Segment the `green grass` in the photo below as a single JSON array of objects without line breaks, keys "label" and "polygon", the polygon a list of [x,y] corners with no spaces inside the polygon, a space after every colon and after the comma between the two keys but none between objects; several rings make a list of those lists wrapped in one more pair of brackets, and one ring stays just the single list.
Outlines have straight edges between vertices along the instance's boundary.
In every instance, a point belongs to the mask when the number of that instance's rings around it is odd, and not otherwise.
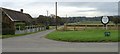
[{"label": "green grass", "polygon": [[32,34],[40,32],[39,30],[38,32],[34,32],[21,34],[9,35],[2,35],[2,39],[14,37],[23,36]]},{"label": "green grass", "polygon": [[105,30],[101,29],[85,29],[87,30],[77,31],[55,31],[47,35],[46,38],[54,40],[61,41],[74,42],[117,42],[118,40],[118,31],[116,30],[106,30],[108,31],[112,32],[111,33],[109,37],[105,37],[104,34]]}]

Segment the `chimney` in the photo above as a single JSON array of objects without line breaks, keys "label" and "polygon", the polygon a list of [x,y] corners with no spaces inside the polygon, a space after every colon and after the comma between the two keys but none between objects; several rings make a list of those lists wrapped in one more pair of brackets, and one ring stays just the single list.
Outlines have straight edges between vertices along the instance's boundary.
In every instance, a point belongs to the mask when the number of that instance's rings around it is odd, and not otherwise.
[{"label": "chimney", "polygon": [[23,9],[21,9],[20,10],[23,14]]}]

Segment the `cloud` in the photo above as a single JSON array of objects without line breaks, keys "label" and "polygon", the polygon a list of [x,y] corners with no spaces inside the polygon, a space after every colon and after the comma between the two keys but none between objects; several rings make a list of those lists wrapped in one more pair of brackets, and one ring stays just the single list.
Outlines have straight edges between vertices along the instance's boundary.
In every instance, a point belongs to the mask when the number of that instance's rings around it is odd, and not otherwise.
[{"label": "cloud", "polygon": [[101,0],[103,1],[99,0],[91,0],[93,1],[89,0],[13,0],[15,1],[11,0],[1,0],[1,2],[26,2],[24,3],[31,2],[116,2],[120,1],[120,0]]},{"label": "cloud", "polygon": [[97,9],[95,8],[81,8],[83,7],[79,8],[80,9],[75,11],[78,12],[88,12],[93,11],[97,11]]},{"label": "cloud", "polygon": [[[63,17],[67,15],[66,14],[69,16],[92,16],[107,15],[117,15],[118,13],[118,3],[116,2],[58,2],[58,15]],[[20,11],[20,9],[24,9],[24,12],[27,13],[31,14],[33,17],[38,17],[40,15],[44,15],[48,14],[46,12],[47,9],[49,12],[49,14],[55,14],[55,2],[42,2],[39,0],[30,0],[28,1],[24,0],[16,1],[18,0],[13,1],[11,0],[7,1],[9,0],[6,0],[2,1],[2,2],[1,6],[6,8],[15,10]]]},{"label": "cloud", "polygon": [[[79,8],[74,12],[72,13],[75,13],[72,15],[76,15],[75,14],[77,15],[81,15],[87,16],[88,15],[91,16],[89,15],[94,16],[108,15],[117,15],[118,13],[118,3],[116,2],[61,2],[57,5],[61,6],[59,5],[66,7],[74,7]],[[68,8],[71,9],[73,8]],[[87,12],[88,12],[88,13],[87,14]],[[80,14],[77,14],[78,13]],[[71,15],[71,14],[70,13],[70,15]],[[85,15],[85,14],[86,14],[86,15]]]}]

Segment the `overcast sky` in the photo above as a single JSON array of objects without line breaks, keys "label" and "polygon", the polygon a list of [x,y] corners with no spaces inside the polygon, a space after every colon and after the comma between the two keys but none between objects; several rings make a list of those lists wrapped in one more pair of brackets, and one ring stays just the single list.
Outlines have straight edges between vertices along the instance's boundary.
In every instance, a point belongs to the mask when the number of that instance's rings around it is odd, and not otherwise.
[{"label": "overcast sky", "polygon": [[93,16],[97,16],[112,15],[118,15],[118,1],[120,0],[103,0],[102,2],[97,0],[92,0],[92,2],[89,0],[80,1],[76,0],[62,0],[64,1],[58,0],[50,0],[52,1],[48,0],[50,1],[46,0],[42,1],[43,0],[39,1],[41,0],[2,0],[0,4],[0,6],[6,8],[14,10],[20,11],[20,9],[24,9],[25,14],[26,13],[28,13],[33,17],[38,17],[40,15],[47,15],[47,9],[50,16],[50,14],[55,14],[55,1],[58,1],[58,16],[65,17],[67,13],[67,16],[89,16],[87,17]]}]

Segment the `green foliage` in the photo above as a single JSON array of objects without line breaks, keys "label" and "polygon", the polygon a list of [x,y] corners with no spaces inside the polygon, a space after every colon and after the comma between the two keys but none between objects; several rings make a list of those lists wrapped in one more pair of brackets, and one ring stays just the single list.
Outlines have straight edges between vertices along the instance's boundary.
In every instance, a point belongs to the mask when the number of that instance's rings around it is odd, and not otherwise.
[{"label": "green foliage", "polygon": [[21,22],[17,22],[16,24],[16,28],[18,31],[20,25],[20,30],[24,30],[26,25],[26,24]]},{"label": "green foliage", "polygon": [[88,30],[76,31],[55,31],[47,35],[46,38],[54,40],[61,41],[74,42],[117,42],[118,40],[118,31],[116,30],[106,30],[108,31],[112,32],[111,33],[109,37],[105,37],[104,34],[105,30],[99,29],[92,29],[94,30],[90,29],[86,29]]},{"label": "green foliage", "polygon": [[63,19],[62,21],[61,17],[57,16],[57,19],[53,17],[46,16],[40,15],[38,18],[34,19],[33,18],[34,24],[41,24],[46,26],[51,25],[56,25],[56,22],[58,26],[59,25],[63,24]]},{"label": "green foliage", "polygon": [[112,17],[110,18],[113,23],[117,25],[118,24],[120,23],[120,16],[115,16],[117,17]]},{"label": "green foliage", "polygon": [[3,23],[2,21],[2,32],[3,36],[5,34],[14,34],[15,32],[14,26],[10,25],[6,23]]},{"label": "green foliage", "polygon": [[50,29],[49,26],[46,26],[46,29]]},{"label": "green foliage", "polygon": [[2,30],[2,32],[3,36],[5,34],[11,34],[11,35],[15,34],[15,30],[11,29],[6,29],[8,28]]}]

